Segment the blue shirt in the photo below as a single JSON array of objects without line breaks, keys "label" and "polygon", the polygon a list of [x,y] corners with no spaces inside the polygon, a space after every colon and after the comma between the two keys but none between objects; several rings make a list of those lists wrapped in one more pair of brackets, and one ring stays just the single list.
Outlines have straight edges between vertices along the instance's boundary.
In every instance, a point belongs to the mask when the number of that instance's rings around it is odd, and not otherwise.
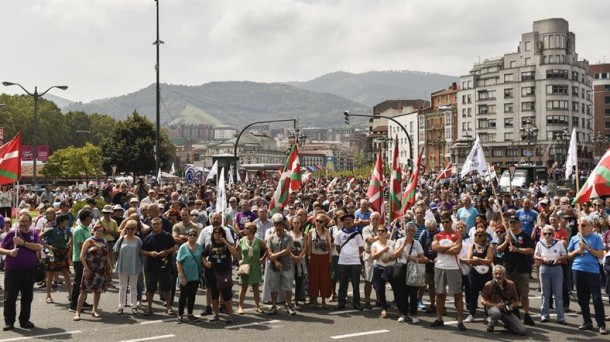
[{"label": "blue shirt", "polygon": [[535,210],[527,209],[529,210],[522,209],[518,209],[515,214],[519,221],[521,225],[521,229],[531,236],[538,214]]},{"label": "blue shirt", "polygon": [[[370,220],[370,217],[372,213],[370,210],[366,212],[363,213],[360,209],[356,210],[356,211],[354,215],[356,219],[365,220]],[[360,234],[361,233],[362,233],[363,228],[367,225],[354,225]]]},{"label": "blue shirt", "polygon": [[188,283],[190,281],[195,281],[199,280],[200,269],[204,268],[201,261],[202,259],[203,248],[201,245],[197,244],[196,250],[193,252],[190,250],[187,243],[185,243],[180,246],[175,260],[182,265],[182,269]]},{"label": "blue shirt", "polygon": [[478,211],[475,207],[471,207],[467,209],[466,207],[459,208],[456,215],[459,220],[465,222],[466,224],[466,230],[468,231],[473,227],[475,226],[476,222],[475,220],[477,215],[479,215]]},{"label": "blue shirt", "polygon": [[[585,250],[582,256],[580,253],[575,256],[573,260],[572,269],[574,270],[599,274],[600,271],[598,259],[589,252]],[[587,237],[583,236],[582,238],[591,249],[598,250],[604,250],[604,246],[600,236],[592,232]],[[577,235],[572,237],[568,246],[568,252],[571,252],[579,248],[580,236]]]}]

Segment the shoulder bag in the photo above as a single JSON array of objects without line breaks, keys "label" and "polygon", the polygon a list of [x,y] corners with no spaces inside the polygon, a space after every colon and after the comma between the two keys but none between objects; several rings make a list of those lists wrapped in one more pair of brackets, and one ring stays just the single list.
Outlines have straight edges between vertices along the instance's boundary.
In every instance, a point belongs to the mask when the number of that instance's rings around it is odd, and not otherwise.
[{"label": "shoulder bag", "polygon": [[[425,271],[420,269],[419,262],[407,262],[406,272],[406,285],[414,287],[420,287],[424,286],[425,282]],[[414,242],[413,242],[408,256],[410,256],[413,248]]]}]

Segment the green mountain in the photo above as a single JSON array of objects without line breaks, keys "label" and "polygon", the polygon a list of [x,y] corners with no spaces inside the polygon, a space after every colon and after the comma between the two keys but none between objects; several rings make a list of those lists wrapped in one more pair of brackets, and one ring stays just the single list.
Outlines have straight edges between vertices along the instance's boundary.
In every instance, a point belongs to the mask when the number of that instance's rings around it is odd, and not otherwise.
[{"label": "green mountain", "polygon": [[[302,126],[338,127],[344,125],[342,113],[346,110],[356,113],[371,113],[371,107],[328,93],[319,93],[282,83],[228,82],[213,82],[198,86],[171,85],[161,84],[161,123],[166,124],[190,123],[227,124],[242,127],[250,122],[299,117]],[[155,84],[127,95],[93,101],[89,103],[76,102],[63,107],[62,111],[83,111],[89,113],[101,113],[108,114],[117,119],[123,119],[135,110],[154,121],[156,112],[155,105]]]}]

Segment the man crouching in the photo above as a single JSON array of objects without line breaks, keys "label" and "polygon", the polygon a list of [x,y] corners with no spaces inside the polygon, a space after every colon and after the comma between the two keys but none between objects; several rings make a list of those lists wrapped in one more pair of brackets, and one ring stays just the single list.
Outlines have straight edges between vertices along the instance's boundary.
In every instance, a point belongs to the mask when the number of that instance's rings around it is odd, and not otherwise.
[{"label": "man crouching", "polygon": [[496,265],[493,269],[493,280],[486,283],[482,292],[482,304],[487,308],[489,316],[489,324],[486,332],[493,332],[495,323],[499,320],[503,322],[506,328],[519,335],[526,335],[527,329],[514,312],[518,312],[519,298],[514,282],[510,280],[505,279],[506,275],[506,269],[500,265]]}]

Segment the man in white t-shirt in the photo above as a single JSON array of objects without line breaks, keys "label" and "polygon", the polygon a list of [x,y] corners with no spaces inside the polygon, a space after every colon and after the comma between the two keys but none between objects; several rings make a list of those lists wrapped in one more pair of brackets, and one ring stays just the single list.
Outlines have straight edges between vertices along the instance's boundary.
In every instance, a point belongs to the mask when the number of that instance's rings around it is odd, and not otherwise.
[{"label": "man in white t-shirt", "polygon": [[364,249],[364,241],[361,235],[354,226],[354,214],[347,214],[341,217],[344,228],[338,233],[334,243],[339,254],[338,269],[339,277],[338,310],[345,309],[347,292],[348,282],[351,281],[353,292],[353,307],[357,310],[362,310],[360,303],[360,291],[359,287],[360,281],[360,273],[361,269],[360,256]]}]

